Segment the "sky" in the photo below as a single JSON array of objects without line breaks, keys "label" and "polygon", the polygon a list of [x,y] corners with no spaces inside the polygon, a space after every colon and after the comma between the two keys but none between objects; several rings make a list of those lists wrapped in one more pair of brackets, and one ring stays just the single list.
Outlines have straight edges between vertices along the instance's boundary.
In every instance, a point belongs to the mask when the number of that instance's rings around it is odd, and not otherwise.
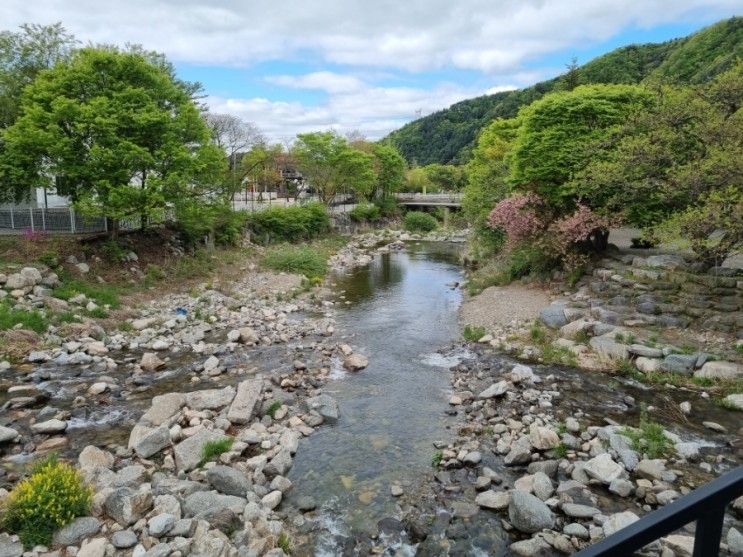
[{"label": "sky", "polygon": [[358,131],[370,139],[377,139],[408,122],[467,98],[526,86],[560,74],[574,56],[580,64],[622,45],[637,43],[658,42],[686,35],[726,17],[743,14],[743,0],[215,0],[211,1],[179,0],[0,0],[1,28],[12,29],[23,23],[61,23],[84,43],[141,44],[148,49],[164,52],[175,65],[180,78],[203,83],[210,111],[233,114],[257,125],[269,140],[288,143],[297,133],[333,129],[341,133]]}]

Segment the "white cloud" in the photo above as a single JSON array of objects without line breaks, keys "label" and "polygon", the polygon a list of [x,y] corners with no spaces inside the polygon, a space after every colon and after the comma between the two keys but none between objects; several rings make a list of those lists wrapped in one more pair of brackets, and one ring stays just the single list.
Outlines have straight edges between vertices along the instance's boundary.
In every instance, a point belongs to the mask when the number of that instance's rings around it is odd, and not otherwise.
[{"label": "white cloud", "polygon": [[261,98],[244,99],[211,97],[207,100],[212,111],[230,113],[254,122],[272,139],[286,142],[296,134],[321,129],[332,129],[342,132],[360,130],[371,139],[379,138],[418,115],[431,113],[464,99],[483,94],[513,89],[515,86],[498,86],[485,90],[470,89],[447,83],[440,84],[431,90],[408,87],[385,87],[375,86],[355,77],[326,72],[320,72],[297,76],[279,75],[266,78],[269,82],[297,88],[322,90],[328,93],[328,100],[317,106],[307,106],[297,102],[282,102]]},{"label": "white cloud", "polygon": [[[2,0],[2,27],[8,29],[25,22],[48,23],[60,21],[83,42],[138,43],[162,52],[175,62],[247,68],[260,61],[310,62],[318,71],[299,76],[277,75],[263,78],[280,87],[324,91],[328,99],[318,106],[260,98],[209,98],[213,110],[235,113],[256,122],[271,138],[288,138],[295,133],[319,128],[358,129],[375,138],[415,117],[419,113],[426,114],[472,96],[504,90],[504,83],[523,86],[563,70],[525,69],[525,63],[561,49],[577,48],[608,39],[630,25],[646,28],[675,21],[711,21],[740,11],[740,0],[592,0],[588,1],[568,0],[386,0],[223,0],[212,2],[201,0]],[[417,72],[441,69],[457,69],[481,71],[485,82],[500,85],[475,87],[464,84],[439,83],[429,88],[378,86],[386,73]],[[322,69],[327,64],[350,65],[348,72],[334,73]]]},{"label": "white cloud", "polygon": [[628,25],[648,26],[697,17],[708,21],[740,11],[740,0],[648,0],[641,2],[634,0],[506,0],[496,3],[491,0],[408,0],[404,2],[388,0],[288,0],[280,3],[266,0],[224,0],[211,6],[202,0],[135,0],[103,2],[96,0],[3,0],[3,27],[12,27],[24,22],[50,22],[59,20],[85,40],[120,43],[137,42],[166,53],[175,60],[213,64],[245,65],[261,60],[310,56],[326,62],[415,70],[454,67],[492,72],[514,71],[524,61],[559,48],[575,47],[591,41],[607,39]]}]

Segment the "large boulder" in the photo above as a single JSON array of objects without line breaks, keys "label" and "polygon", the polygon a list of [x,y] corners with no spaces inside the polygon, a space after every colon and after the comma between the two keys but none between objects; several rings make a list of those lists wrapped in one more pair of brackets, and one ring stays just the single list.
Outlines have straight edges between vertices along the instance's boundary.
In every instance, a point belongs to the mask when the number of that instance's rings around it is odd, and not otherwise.
[{"label": "large boulder", "polygon": [[305,401],[308,410],[314,410],[327,421],[332,422],[337,421],[339,417],[339,409],[337,401],[327,394],[321,394],[317,396],[308,398]]},{"label": "large boulder", "polygon": [[535,533],[545,529],[551,529],[554,525],[554,516],[547,505],[532,494],[518,490],[511,491],[511,500],[508,507],[509,520],[513,526],[522,532],[529,533]]},{"label": "large boulder", "polygon": [[694,354],[693,355],[681,354],[670,354],[661,362],[660,367],[661,370],[669,373],[690,374],[694,369],[698,356]]},{"label": "large boulder", "polygon": [[184,405],[186,401],[186,396],[182,393],[169,393],[153,397],[151,406],[142,417],[141,421],[157,427],[167,422],[177,414]]},{"label": "large boulder", "polygon": [[165,424],[155,428],[150,428],[137,423],[130,433],[129,448],[133,449],[141,458],[148,458],[156,454],[170,445],[171,441],[169,430]]},{"label": "large boulder", "polygon": [[241,382],[238,386],[236,394],[228,411],[227,418],[231,423],[238,424],[248,424],[254,414],[257,405],[261,397],[263,383],[262,379],[254,379]]}]

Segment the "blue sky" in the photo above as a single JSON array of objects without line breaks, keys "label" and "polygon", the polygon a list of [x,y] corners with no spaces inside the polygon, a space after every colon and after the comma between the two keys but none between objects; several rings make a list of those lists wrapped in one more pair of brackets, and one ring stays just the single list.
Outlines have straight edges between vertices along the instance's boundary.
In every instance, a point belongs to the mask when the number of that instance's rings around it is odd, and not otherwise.
[{"label": "blue sky", "polygon": [[359,131],[373,140],[421,114],[425,115],[468,97],[526,86],[561,73],[574,55],[582,63],[622,45],[661,41],[684,36],[721,19],[743,13],[743,0],[457,0],[373,0],[285,0],[280,3],[267,0],[136,0],[100,2],[96,0],[3,0],[4,26],[8,29],[25,22],[48,23],[60,21],[83,42],[135,43],[163,52],[174,62],[181,78],[203,82],[211,111],[235,114],[256,124],[271,141],[290,142],[296,133],[331,128],[342,132]]}]

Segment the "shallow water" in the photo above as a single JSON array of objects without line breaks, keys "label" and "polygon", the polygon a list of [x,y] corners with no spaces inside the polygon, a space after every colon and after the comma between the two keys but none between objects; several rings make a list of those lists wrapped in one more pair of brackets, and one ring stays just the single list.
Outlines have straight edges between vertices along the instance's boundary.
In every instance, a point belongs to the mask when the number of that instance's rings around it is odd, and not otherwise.
[{"label": "shallow water", "polygon": [[418,243],[408,245],[407,251],[381,254],[369,266],[335,279],[340,296],[337,315],[338,329],[349,334],[343,340],[369,357],[369,367],[358,373],[335,371],[337,379],[323,389],[339,402],[341,417],[337,424],[323,427],[302,442],[290,478],[294,483],[291,500],[311,494],[323,509],[324,516],[334,532],[346,534],[377,532],[376,524],[382,518],[396,514],[396,499],[390,495],[390,485],[400,483],[407,492],[430,471],[434,442],[447,437],[444,412],[450,380],[450,367],[458,362],[458,354],[444,356],[436,353],[459,337],[457,314],[462,294],[453,286],[463,278],[457,262],[457,248],[449,244]]}]

